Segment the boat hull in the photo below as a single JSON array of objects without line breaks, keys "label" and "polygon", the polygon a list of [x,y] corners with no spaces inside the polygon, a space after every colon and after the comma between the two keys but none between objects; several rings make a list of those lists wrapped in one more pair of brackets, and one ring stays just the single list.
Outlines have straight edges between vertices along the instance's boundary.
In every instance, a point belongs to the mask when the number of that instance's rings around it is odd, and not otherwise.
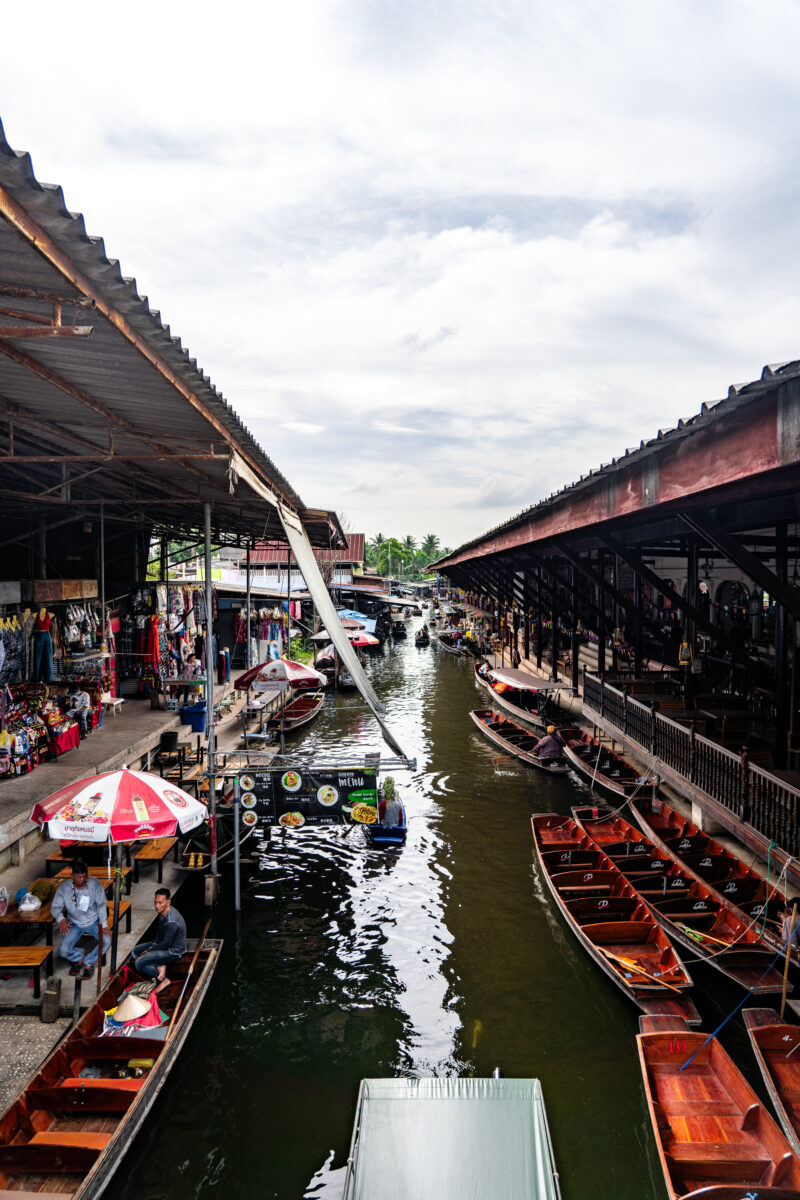
[{"label": "boat hull", "polygon": [[[530,748],[539,740],[538,736],[493,710],[472,710],[469,715],[477,727],[489,741],[510,755],[547,774],[562,775],[569,773],[569,766],[565,761],[553,760],[541,760]],[[517,739],[516,743],[502,734],[505,726],[510,727],[508,731]],[[529,742],[531,747],[525,748]]]}]

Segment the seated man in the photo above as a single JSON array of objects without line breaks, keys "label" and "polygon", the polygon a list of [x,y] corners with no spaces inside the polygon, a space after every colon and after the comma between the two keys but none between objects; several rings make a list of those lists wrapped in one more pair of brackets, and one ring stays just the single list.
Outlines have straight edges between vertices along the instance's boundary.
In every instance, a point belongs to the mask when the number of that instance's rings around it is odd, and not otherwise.
[{"label": "seated man", "polygon": [[71,689],[66,715],[79,723],[81,738],[85,738],[91,730],[89,722],[91,705],[89,694],[76,684]]},{"label": "seated man", "polygon": [[556,727],[550,724],[547,728],[546,735],[537,742],[533,749],[533,753],[542,761],[559,761],[563,759],[563,745],[556,735]]},{"label": "seated man", "polygon": [[[68,974],[85,979],[92,978],[99,951],[98,942],[98,924],[102,925],[104,954],[111,942],[111,935],[107,925],[107,907],[104,889],[99,881],[89,876],[87,864],[78,857],[72,862],[72,878],[61,883],[54,896],[51,907],[51,912],[62,936],[59,954],[73,963]],[[83,936],[90,938],[94,943],[87,955],[76,945]]]},{"label": "seated man", "polygon": [[171,905],[171,894],[169,888],[160,888],[155,892],[154,901],[155,910],[158,915],[157,932],[154,940],[136,945],[131,953],[136,971],[148,978],[159,980],[155,991],[160,992],[171,983],[166,974],[167,964],[181,958],[186,950],[186,927],[183,918]]}]

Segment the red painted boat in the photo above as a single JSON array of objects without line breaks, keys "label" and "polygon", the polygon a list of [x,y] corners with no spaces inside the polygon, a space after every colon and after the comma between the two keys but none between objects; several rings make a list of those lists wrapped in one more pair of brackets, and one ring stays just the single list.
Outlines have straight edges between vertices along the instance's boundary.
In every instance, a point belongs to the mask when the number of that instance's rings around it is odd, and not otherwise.
[{"label": "red painted boat", "polygon": [[688,971],[653,915],[609,857],[596,848],[571,818],[551,813],[533,815],[532,827],[539,863],[549,889],[572,932],[605,974],[645,1013],[684,1019],[691,1025],[700,1025],[700,1016],[687,992],[694,985]]},{"label": "red painted boat", "polygon": [[471,710],[470,717],[483,734],[494,744],[508,754],[545,773],[553,775],[562,775],[569,773],[569,766],[564,759],[540,759],[533,749],[540,739],[540,733],[534,733],[492,709],[488,710]]},{"label": "red painted boat", "polygon": [[617,797],[626,797],[647,787],[652,787],[657,780],[642,775],[639,768],[611,750],[587,732],[574,729],[559,729],[559,734],[565,742],[565,753],[568,760],[575,769],[592,787],[596,786]]},{"label": "red painted boat", "polygon": [[744,1009],[742,1015],[761,1074],[783,1130],[795,1154],[800,1155],[800,1026],[783,1022],[773,1009]]},{"label": "red painted boat", "polygon": [[780,993],[783,985],[783,972],[774,962],[775,956],[772,949],[765,947],[753,922],[729,909],[709,887],[682,869],[674,860],[631,824],[609,809],[586,806],[572,808],[573,817],[595,845],[611,858],[671,938],[745,989],[756,994]]},{"label": "red painted boat", "polygon": [[268,719],[268,728],[279,730],[283,721],[284,731],[288,733],[307,724],[319,714],[324,703],[325,697],[323,693],[303,693],[298,695],[281,710],[274,712]]},{"label": "red painted boat", "polygon": [[670,1200],[797,1200],[800,1195],[800,1162],[785,1137],[717,1039],[693,1031],[670,1020],[649,1018],[641,1016],[637,1042],[649,1112]]},{"label": "red painted boat", "polygon": [[630,800],[630,808],[637,822],[648,838],[692,875],[707,884],[726,905],[749,919],[759,918],[759,929],[764,924],[765,906],[767,920],[762,937],[766,945],[777,952],[782,946],[779,912],[783,904],[783,896],[770,887],[763,878],[720,843],[705,833],[660,798],[640,796]]}]

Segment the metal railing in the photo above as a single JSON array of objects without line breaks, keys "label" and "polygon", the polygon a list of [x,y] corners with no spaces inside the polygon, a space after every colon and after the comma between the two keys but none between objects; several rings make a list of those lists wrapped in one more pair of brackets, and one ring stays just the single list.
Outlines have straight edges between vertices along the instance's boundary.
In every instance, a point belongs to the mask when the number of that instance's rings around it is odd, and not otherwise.
[{"label": "metal railing", "polygon": [[776,843],[791,856],[800,856],[800,790],[748,760],[747,750],[737,753],[697,733],[696,728],[675,721],[629,695],[620,687],[612,685],[587,671],[584,675],[583,713],[601,726],[610,726],[689,783],[698,791],[721,805],[767,840]]}]

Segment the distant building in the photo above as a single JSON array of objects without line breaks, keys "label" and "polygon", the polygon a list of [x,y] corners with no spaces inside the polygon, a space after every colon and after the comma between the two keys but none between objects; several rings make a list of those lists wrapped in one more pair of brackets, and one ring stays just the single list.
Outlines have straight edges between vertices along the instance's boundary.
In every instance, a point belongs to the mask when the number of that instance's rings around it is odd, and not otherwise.
[{"label": "distant building", "polygon": [[[260,541],[255,543],[250,556],[251,584],[284,592],[287,587],[287,567],[290,571],[289,590],[306,590],[306,581],[284,542]],[[324,579],[329,587],[344,587],[364,578],[365,534],[347,534],[347,550],[315,549],[315,555]],[[245,553],[237,550],[236,557],[221,561],[221,582],[241,584],[246,583],[247,561]]]}]

